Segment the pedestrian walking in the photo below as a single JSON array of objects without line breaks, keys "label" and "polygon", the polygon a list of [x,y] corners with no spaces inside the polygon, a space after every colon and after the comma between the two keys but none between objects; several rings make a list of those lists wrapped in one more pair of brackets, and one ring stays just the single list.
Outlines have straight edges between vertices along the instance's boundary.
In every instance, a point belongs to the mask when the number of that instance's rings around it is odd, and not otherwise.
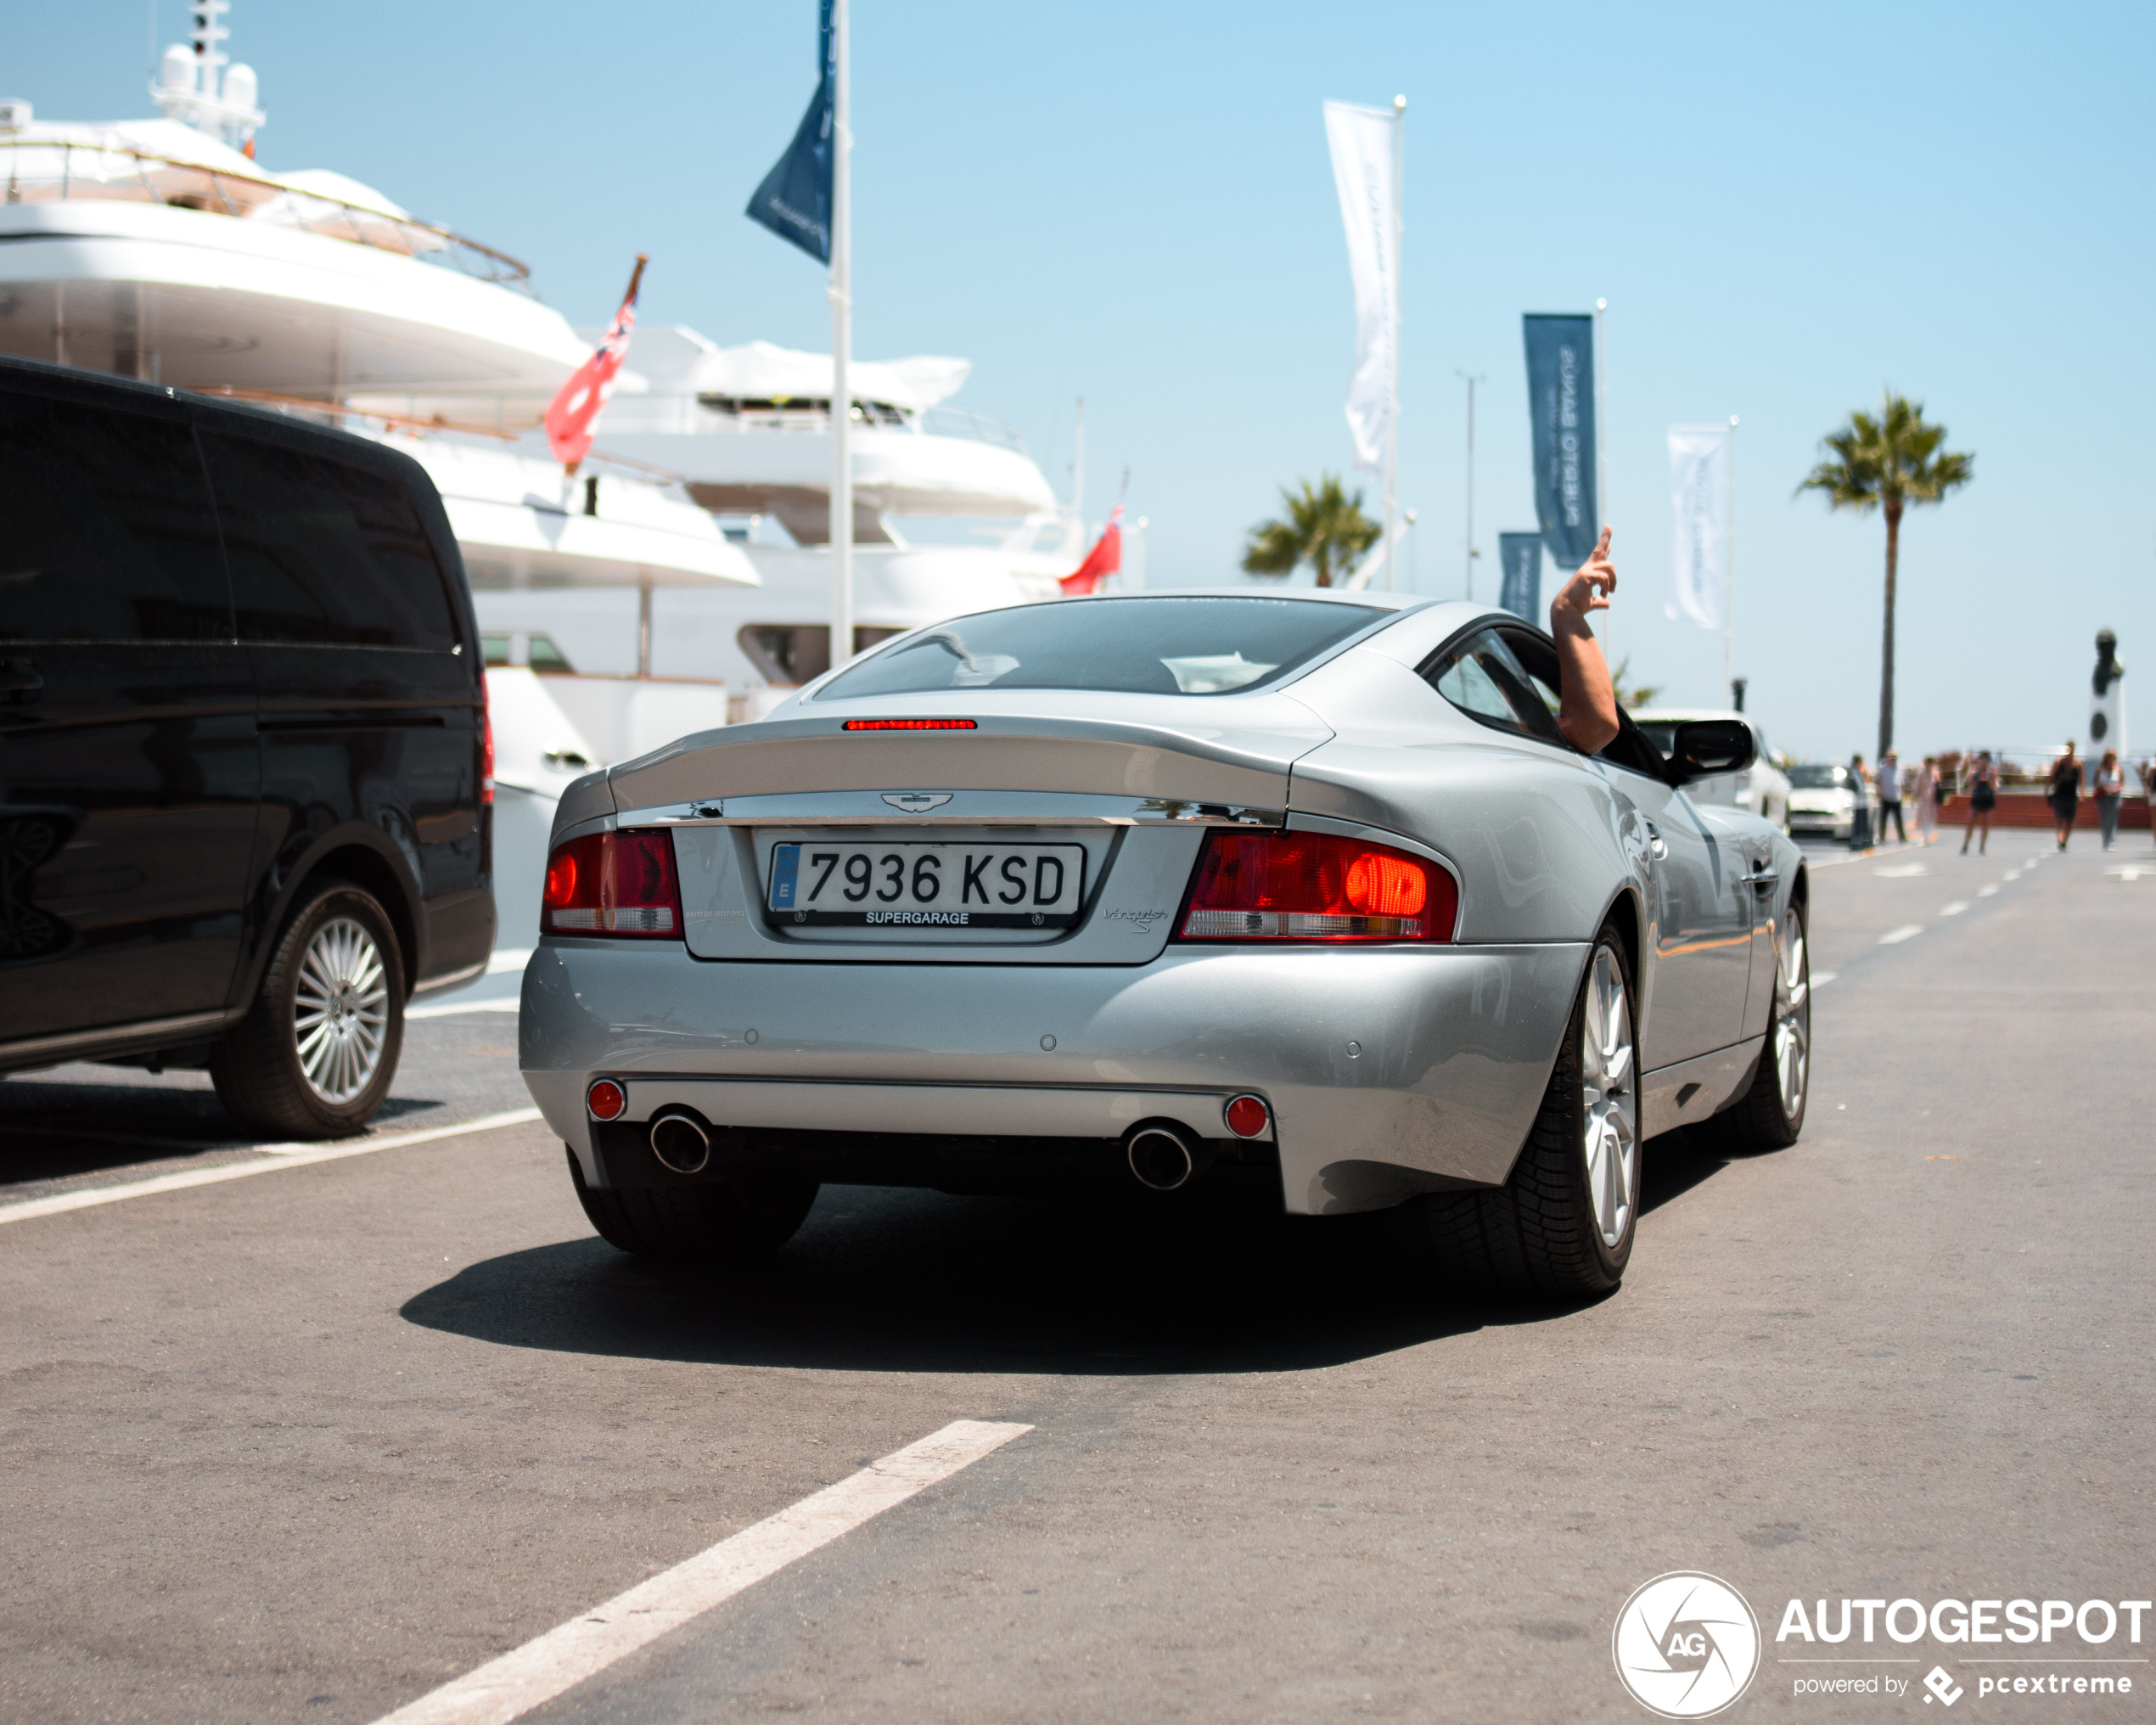
[{"label": "pedestrian walking", "polygon": [[2084,765],[2076,754],[2075,740],[2068,739],[2064,755],[2056,762],[2050,776],[2048,799],[2055,818],[2058,850],[2066,851],[2071,831],[2076,818]]},{"label": "pedestrian walking", "polygon": [[2096,799],[2103,851],[2111,851],[2115,839],[2125,778],[2115,750],[2106,750],[2093,776],[2092,788]]},{"label": "pedestrian walking", "polygon": [[1990,820],[1996,804],[1997,773],[1988,751],[1979,751],[1971,769],[1970,792],[1970,812],[1961,854],[1967,855],[1970,840],[1981,834],[1979,848],[1979,857],[1987,853]]},{"label": "pedestrian walking", "polygon": [[1927,846],[1935,843],[1937,823],[1941,800],[1942,786],[1936,756],[1925,756],[1912,786],[1920,843]]},{"label": "pedestrian walking", "polygon": [[1888,822],[1890,818],[1895,827],[1898,843],[1906,845],[1908,841],[1903,815],[1901,795],[1902,785],[1897,751],[1889,749],[1881,761],[1877,773],[1879,808],[1878,824],[1878,839],[1881,845],[1885,842]]},{"label": "pedestrian walking", "polygon": [[1869,804],[1870,777],[1861,755],[1858,753],[1851,756],[1849,771],[1851,782],[1852,802],[1851,822],[1849,842],[1851,851],[1861,851],[1871,847],[1872,824]]}]

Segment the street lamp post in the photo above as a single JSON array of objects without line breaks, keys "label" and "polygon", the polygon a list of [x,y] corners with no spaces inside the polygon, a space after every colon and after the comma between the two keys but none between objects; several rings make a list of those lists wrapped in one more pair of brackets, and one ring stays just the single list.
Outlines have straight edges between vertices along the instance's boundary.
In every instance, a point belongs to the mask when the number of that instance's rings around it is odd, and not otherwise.
[{"label": "street lamp post", "polygon": [[1474,537],[1474,414],[1475,390],[1479,383],[1486,379],[1486,374],[1471,374],[1456,368],[1456,373],[1467,385],[1465,549],[1465,598],[1474,599],[1474,564],[1477,555]]}]

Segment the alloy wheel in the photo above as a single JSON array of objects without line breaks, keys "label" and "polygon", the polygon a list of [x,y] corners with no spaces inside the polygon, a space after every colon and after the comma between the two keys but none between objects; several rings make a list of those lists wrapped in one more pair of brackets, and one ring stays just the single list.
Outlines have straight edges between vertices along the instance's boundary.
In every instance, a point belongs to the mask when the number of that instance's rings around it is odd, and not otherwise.
[{"label": "alloy wheel", "polygon": [[1794,906],[1783,916],[1779,947],[1772,1037],[1781,1104],[1785,1119],[1795,1121],[1802,1112],[1808,1081],[1809,1050],[1809,983],[1807,941],[1803,919]]},{"label": "alloy wheel", "polygon": [[311,1089],[323,1101],[335,1104],[348,1104],[368,1088],[380,1066],[387,1031],[389,1004],[385,964],[373,937],[362,924],[349,917],[327,919],[311,936],[298,968],[294,1009],[294,1028],[300,1065]]},{"label": "alloy wheel", "polygon": [[1637,1151],[1635,1056],[1631,1023],[1623,974],[1614,951],[1603,945],[1596,950],[1584,1004],[1582,1030],[1583,1152],[1596,1223],[1605,1248],[1616,1249],[1631,1224]]}]

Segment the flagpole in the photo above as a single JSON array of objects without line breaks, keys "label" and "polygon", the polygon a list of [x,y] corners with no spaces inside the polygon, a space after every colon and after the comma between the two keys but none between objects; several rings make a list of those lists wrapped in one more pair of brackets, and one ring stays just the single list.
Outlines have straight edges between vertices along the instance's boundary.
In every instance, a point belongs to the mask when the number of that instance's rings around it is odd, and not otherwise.
[{"label": "flagpole", "polygon": [[1733,611],[1735,509],[1735,452],[1738,418],[1732,414],[1729,419],[1729,451],[1727,464],[1725,559],[1724,671],[1725,691],[1732,706],[1735,703],[1733,673]]},{"label": "flagpole", "polygon": [[1407,98],[1399,93],[1393,103],[1394,115],[1391,230],[1391,328],[1390,379],[1384,478],[1384,589],[1389,592],[1395,590],[1395,532],[1400,402],[1401,294],[1401,252],[1402,185],[1404,169],[1404,115]]},{"label": "flagpole", "polygon": [[848,20],[847,0],[833,0],[834,67],[833,185],[829,295],[833,321],[833,371],[829,406],[833,453],[829,527],[833,563],[832,614],[829,637],[829,664],[834,668],[848,661],[853,653],[853,508],[850,443],[851,424],[850,149]]}]

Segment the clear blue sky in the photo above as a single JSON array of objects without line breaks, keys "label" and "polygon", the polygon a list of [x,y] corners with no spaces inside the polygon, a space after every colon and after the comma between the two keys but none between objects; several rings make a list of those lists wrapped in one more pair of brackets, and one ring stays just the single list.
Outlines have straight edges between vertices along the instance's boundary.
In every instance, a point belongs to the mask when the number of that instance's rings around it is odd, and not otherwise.
[{"label": "clear blue sky", "polygon": [[[1421,511],[1415,567],[1425,591],[1461,590],[1463,368],[1485,374],[1476,510],[1484,595],[1494,590],[1496,530],[1533,527],[1519,313],[1609,303],[1608,369],[1620,654],[1676,701],[1715,699],[1721,639],[1662,615],[1670,579],[1665,426],[1739,413],[1738,666],[1776,743],[1815,756],[1871,749],[1877,701],[1883,528],[1791,497],[1822,434],[1889,384],[1922,401],[1976,458],[1976,483],[1904,531],[1898,736],[1905,749],[2054,742],[2082,726],[2094,631],[2119,631],[2140,749],[2156,745],[2156,526],[2149,514],[2151,349],[2125,338],[2150,312],[2152,121],[2146,89],[2156,17],[2147,7],[1824,4],[1803,8],[1389,4],[1040,7],[855,0],[856,351],[958,353],[976,362],[961,403],[1019,424],[1055,481],[1066,482],[1073,400],[1087,398],[1094,510],[1127,464],[1158,585],[1232,579],[1242,537],[1288,480],[1344,466],[1352,311],[1318,104],[1409,96],[1402,499]],[[819,269],[738,213],[790,134],[814,81],[813,0],[721,4],[379,0],[363,7],[237,0],[233,51],[261,73],[267,163],[336,168],[532,265],[542,295],[580,323],[604,320],[638,249],[654,255],[643,315],[713,336],[822,347],[828,332]],[[12,9],[0,81],[53,119],[143,115],[152,47],[184,32],[177,0],[75,0]]]}]

